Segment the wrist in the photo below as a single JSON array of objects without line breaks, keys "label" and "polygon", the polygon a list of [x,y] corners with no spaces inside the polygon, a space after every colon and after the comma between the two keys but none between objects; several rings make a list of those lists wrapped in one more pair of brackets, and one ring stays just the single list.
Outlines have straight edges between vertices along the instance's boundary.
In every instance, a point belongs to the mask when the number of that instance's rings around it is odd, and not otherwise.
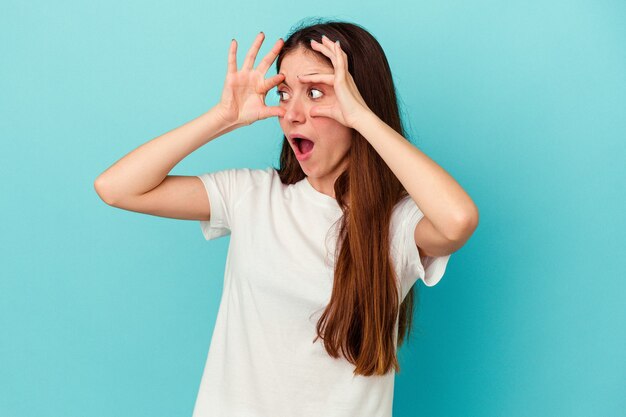
[{"label": "wrist", "polygon": [[352,127],[361,133],[361,129],[367,125],[371,125],[371,123],[377,120],[380,120],[376,114],[369,109],[365,109],[359,113],[354,122]]},{"label": "wrist", "polygon": [[231,118],[227,116],[227,112],[221,104],[217,104],[206,113],[209,114],[216,120],[220,130],[224,132],[229,132],[238,128],[242,126],[242,124],[239,124]]}]

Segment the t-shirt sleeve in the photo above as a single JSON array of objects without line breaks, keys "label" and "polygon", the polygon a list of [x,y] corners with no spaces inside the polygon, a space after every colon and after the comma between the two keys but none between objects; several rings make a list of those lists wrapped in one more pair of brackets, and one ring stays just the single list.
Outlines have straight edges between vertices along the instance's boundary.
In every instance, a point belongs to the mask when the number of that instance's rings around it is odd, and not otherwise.
[{"label": "t-shirt sleeve", "polygon": [[431,287],[435,285],[440,281],[444,274],[451,254],[440,256],[426,257],[422,260],[414,239],[414,231],[417,224],[425,216],[410,196],[407,196],[398,203],[397,212],[399,228],[398,233],[398,239],[400,246],[402,277],[402,283],[406,293],[410,288],[418,279],[422,279],[425,285]]},{"label": "t-shirt sleeve", "polygon": [[203,183],[206,190],[210,206],[210,220],[201,220],[200,223],[201,230],[206,240],[215,239],[224,236],[229,235],[233,226],[236,222],[236,212],[237,204],[243,196],[254,185],[253,176],[255,171],[248,168],[235,168],[197,175]]}]

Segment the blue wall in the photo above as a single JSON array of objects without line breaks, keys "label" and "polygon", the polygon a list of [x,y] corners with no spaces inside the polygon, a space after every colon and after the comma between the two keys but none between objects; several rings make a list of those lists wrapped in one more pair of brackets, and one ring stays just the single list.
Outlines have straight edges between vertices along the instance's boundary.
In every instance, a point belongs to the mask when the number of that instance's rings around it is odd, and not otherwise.
[{"label": "blue wall", "polygon": [[[558,1],[394,2],[323,1],[298,5],[273,1],[243,4],[204,2],[20,2],[9,0],[0,15],[1,201],[2,218],[0,301],[0,416],[191,416],[219,302],[228,238],[205,242],[197,222],[154,217],[112,208],[99,199],[92,186],[97,175],[132,149],[200,115],[220,100],[229,42],[234,36],[239,42],[239,64],[259,30],[267,34],[260,56],[299,19],[311,15],[355,21],[371,31],[385,49],[394,75],[411,141],[455,177],[480,208],[480,225],[469,243],[453,255],[443,280],[433,289],[418,283],[419,300],[412,337],[400,352],[402,369],[396,380],[393,416],[626,416],[626,281],[624,199],[626,118],[626,3],[618,1]],[[171,174],[190,175],[232,167],[264,167],[277,163],[282,133],[275,117],[222,136],[183,160]]]}]

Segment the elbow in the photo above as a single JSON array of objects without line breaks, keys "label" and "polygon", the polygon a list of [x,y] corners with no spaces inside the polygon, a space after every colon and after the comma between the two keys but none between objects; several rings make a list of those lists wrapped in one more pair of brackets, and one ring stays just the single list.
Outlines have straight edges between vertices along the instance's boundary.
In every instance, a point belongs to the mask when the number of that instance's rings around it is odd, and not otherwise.
[{"label": "elbow", "polygon": [[451,241],[462,242],[467,241],[477,228],[479,221],[479,215],[478,210],[474,205],[472,209],[465,211],[460,214],[451,222],[454,226],[450,228],[449,232],[446,237]]},{"label": "elbow", "polygon": [[106,185],[104,180],[102,176],[98,176],[94,182],[94,189],[101,200],[105,202],[107,205],[114,206],[114,201],[112,197],[110,192],[106,191]]}]

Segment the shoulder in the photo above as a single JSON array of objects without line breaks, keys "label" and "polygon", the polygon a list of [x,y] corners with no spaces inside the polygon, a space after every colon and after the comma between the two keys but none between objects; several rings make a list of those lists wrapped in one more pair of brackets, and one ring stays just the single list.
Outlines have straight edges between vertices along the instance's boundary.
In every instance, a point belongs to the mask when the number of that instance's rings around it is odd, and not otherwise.
[{"label": "shoulder", "polygon": [[213,188],[226,199],[235,202],[235,203],[252,190],[262,188],[272,180],[274,173],[274,169],[270,167],[268,168],[229,168],[211,172],[204,173],[197,176],[210,188]]},{"label": "shoulder", "polygon": [[268,167],[264,168],[240,168],[236,169],[237,180],[241,185],[242,194],[249,194],[250,192],[263,195],[274,186],[273,183],[280,182],[280,178],[274,167]]},{"label": "shoulder", "polygon": [[243,184],[254,184],[273,179],[275,172],[274,168],[270,167],[266,168],[244,168],[234,168],[221,171],[239,182]]},{"label": "shoulder", "polygon": [[244,167],[240,168],[233,168],[225,170],[239,176],[243,176],[256,178],[269,177],[275,173],[275,169],[273,167],[259,168],[253,168]]},{"label": "shoulder", "polygon": [[417,222],[423,216],[422,212],[410,195],[406,195],[399,200],[394,206],[391,217],[391,221],[393,225],[405,224],[408,222],[413,221]]},{"label": "shoulder", "polygon": [[415,226],[423,216],[422,212],[409,195],[407,195],[397,201],[392,210],[389,229],[392,242],[401,247],[408,238],[408,231],[413,230]]}]

